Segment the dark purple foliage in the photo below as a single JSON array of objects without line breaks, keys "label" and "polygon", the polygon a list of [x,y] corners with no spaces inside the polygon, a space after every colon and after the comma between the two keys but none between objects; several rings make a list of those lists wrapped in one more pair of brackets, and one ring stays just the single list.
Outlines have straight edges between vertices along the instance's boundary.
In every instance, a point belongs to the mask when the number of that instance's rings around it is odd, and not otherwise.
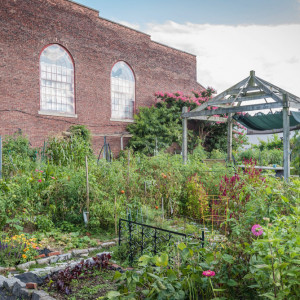
[{"label": "dark purple foliage", "polygon": [[56,288],[58,291],[68,295],[72,292],[70,286],[72,280],[77,279],[75,280],[84,279],[88,276],[92,274],[95,269],[99,270],[102,269],[108,269],[109,263],[110,258],[111,260],[111,254],[101,254],[103,255],[93,257],[92,260],[88,260],[84,262],[83,260],[71,269],[70,267],[48,276],[46,279],[46,282],[49,282],[51,288]]}]

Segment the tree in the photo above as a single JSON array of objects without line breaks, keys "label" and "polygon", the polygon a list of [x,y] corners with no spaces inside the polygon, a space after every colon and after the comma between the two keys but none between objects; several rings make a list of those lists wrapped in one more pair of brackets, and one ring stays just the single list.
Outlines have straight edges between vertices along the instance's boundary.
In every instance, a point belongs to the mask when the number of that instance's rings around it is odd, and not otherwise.
[{"label": "tree", "polygon": [[[128,145],[136,151],[140,151],[146,154],[153,154],[156,146],[160,150],[168,147],[174,142],[181,145],[182,141],[182,124],[181,113],[184,106],[191,110],[201,105],[211,99],[213,93],[215,93],[214,89],[209,87],[205,90],[199,91],[192,91],[192,95],[188,96],[179,91],[175,93],[165,93],[159,92],[155,93],[156,100],[154,105],[150,108],[146,107],[140,109],[139,113],[135,117],[135,123],[129,125],[128,130],[133,136]],[[226,140],[227,124],[220,122],[212,122],[196,120],[189,120],[188,125],[188,144],[190,150],[194,148],[199,140],[202,140],[204,148],[210,152],[216,147],[226,152]],[[245,137],[237,132],[233,141],[234,148],[238,147],[244,142],[246,142]],[[208,106],[207,110],[213,110],[217,108]]]}]

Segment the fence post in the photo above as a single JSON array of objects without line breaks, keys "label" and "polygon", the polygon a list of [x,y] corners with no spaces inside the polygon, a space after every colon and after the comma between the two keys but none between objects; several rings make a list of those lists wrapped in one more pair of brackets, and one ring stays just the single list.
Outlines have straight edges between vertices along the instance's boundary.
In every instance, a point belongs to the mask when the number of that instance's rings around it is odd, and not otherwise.
[{"label": "fence post", "polygon": [[130,219],[129,221],[129,246],[130,250],[129,259],[131,266],[133,262],[132,244],[132,225]]}]

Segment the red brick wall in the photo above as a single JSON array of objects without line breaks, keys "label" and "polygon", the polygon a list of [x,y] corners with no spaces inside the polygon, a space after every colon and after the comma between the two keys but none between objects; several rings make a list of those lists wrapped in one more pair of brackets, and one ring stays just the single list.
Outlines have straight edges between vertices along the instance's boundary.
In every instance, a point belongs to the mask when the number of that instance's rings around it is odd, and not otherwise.
[{"label": "red brick wall", "polygon": [[[111,69],[117,61],[122,60],[129,64],[134,71],[136,82],[136,107],[148,106],[154,103],[154,92],[159,91],[167,91],[174,92],[178,90],[186,92],[199,88],[196,78],[196,57],[190,54],[185,53],[151,41],[150,36],[99,17],[98,12],[66,0],[0,0],[0,135],[11,134],[20,128],[27,134],[34,146],[41,145],[47,136],[65,130],[72,124],[85,124],[95,134],[124,132],[128,123],[111,121],[110,77]],[[39,115],[40,103],[39,74],[39,57],[42,50],[45,46],[56,42],[68,50],[74,60],[75,66],[75,98],[77,118],[58,117]],[[110,138],[112,147],[116,153],[120,146],[120,138]],[[97,150],[103,143],[103,138],[98,137],[93,140]]]}]

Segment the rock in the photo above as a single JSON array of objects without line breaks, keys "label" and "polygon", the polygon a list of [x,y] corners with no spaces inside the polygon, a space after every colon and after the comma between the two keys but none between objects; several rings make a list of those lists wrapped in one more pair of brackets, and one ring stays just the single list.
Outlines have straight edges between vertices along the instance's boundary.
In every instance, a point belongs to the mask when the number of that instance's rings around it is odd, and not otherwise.
[{"label": "rock", "polygon": [[65,253],[67,254],[62,254],[58,256],[58,261],[65,261],[71,259],[71,253]]},{"label": "rock", "polygon": [[72,253],[73,256],[79,256],[79,255],[88,253],[88,249],[75,249],[77,250],[73,250]]},{"label": "rock", "polygon": [[21,289],[26,287],[26,284],[22,282],[19,280],[16,282],[15,283],[12,290],[12,294],[18,297],[20,296],[20,291]]},{"label": "rock", "polygon": [[84,253],[79,256],[83,257],[88,257],[88,253]]},{"label": "rock", "polygon": [[88,251],[89,253],[95,251],[99,249],[100,248],[94,247],[92,248],[88,248]]},{"label": "rock", "polygon": [[47,292],[43,291],[33,291],[32,296],[32,300],[53,300],[51,299],[55,300],[55,298],[53,298],[50,296],[49,295]]},{"label": "rock", "polygon": [[60,256],[54,256],[50,258],[50,263],[53,264],[51,263],[56,263],[58,261],[59,257]]},{"label": "rock", "polygon": [[34,261],[29,261],[29,262],[18,265],[17,268],[24,270],[29,269],[29,268],[31,265],[35,265],[37,263]]},{"label": "rock", "polygon": [[51,269],[51,273],[55,273],[65,269],[65,267],[53,267],[55,268]]},{"label": "rock", "polygon": [[0,289],[2,287],[4,282],[7,278],[1,275],[0,276]]},{"label": "rock", "polygon": [[36,283],[39,285],[40,285],[44,282],[43,281],[40,277],[35,274],[31,272],[26,272],[28,273],[24,273],[16,276],[15,277],[25,283],[31,282]]},{"label": "rock", "polygon": [[7,278],[3,283],[3,287],[10,292],[12,292],[13,288],[16,282],[17,283],[19,280],[16,278]]},{"label": "rock", "polygon": [[105,242],[107,243],[103,243],[102,242],[101,247],[106,248],[108,248],[116,245],[116,242]]},{"label": "rock", "polygon": [[111,254],[111,252],[100,252],[95,255],[100,256],[103,254]]},{"label": "rock", "polygon": [[19,292],[19,297],[23,300],[23,299],[26,300],[33,299],[31,298],[32,296],[33,290],[29,290],[25,288],[21,288]]},{"label": "rock", "polygon": [[45,257],[47,258],[42,258],[37,260],[37,264],[49,264],[49,263],[51,259],[51,257]]}]

